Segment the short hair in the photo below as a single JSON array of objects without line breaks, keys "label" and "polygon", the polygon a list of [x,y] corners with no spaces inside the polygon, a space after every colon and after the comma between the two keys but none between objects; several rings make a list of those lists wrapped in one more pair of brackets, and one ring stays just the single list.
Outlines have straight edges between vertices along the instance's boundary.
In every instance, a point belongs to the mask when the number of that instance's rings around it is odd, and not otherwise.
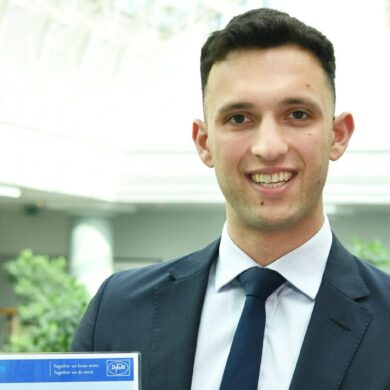
[{"label": "short hair", "polygon": [[296,45],[306,50],[314,55],[319,61],[328,79],[334,100],[336,99],[335,82],[335,72],[336,68],[334,50],[332,43],[319,31],[284,12],[279,11],[267,8],[261,8],[246,12],[231,19],[224,29],[213,32],[209,37],[203,46],[201,52],[201,77],[202,93],[204,97],[210,71],[213,65],[217,62],[224,60],[230,52],[242,49],[265,49],[290,44]]}]

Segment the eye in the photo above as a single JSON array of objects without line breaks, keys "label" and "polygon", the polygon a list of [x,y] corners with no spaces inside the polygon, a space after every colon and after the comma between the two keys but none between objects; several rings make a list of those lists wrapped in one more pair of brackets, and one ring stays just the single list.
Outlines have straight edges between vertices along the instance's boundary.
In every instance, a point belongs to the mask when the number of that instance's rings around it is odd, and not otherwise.
[{"label": "eye", "polygon": [[309,116],[305,111],[299,110],[294,110],[296,111],[292,111],[289,115],[289,118],[297,120],[303,120],[308,118]]},{"label": "eye", "polygon": [[228,123],[236,125],[245,123],[249,121],[249,118],[243,114],[233,114],[227,118],[227,121]]}]

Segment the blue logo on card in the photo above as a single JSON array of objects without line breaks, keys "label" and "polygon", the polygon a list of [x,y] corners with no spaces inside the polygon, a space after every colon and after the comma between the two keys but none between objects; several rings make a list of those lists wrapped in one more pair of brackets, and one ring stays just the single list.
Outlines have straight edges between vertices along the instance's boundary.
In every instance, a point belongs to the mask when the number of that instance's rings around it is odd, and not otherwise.
[{"label": "blue logo on card", "polygon": [[120,359],[122,360],[107,360],[106,365],[107,376],[129,376],[131,375],[130,364],[130,360],[124,359]]}]

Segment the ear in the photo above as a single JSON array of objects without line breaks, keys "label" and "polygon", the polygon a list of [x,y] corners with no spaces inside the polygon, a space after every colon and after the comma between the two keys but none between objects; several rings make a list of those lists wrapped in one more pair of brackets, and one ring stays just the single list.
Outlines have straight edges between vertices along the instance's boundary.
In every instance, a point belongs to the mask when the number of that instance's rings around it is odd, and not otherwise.
[{"label": "ear", "polygon": [[207,126],[205,122],[201,120],[196,120],[193,122],[192,137],[194,142],[199,156],[204,164],[210,168],[214,166],[211,152],[209,146],[208,137]]},{"label": "ear", "polygon": [[330,158],[333,161],[339,159],[344,153],[347,148],[350,139],[353,133],[355,127],[354,122],[353,116],[349,113],[342,113],[335,118],[333,122],[333,134]]}]

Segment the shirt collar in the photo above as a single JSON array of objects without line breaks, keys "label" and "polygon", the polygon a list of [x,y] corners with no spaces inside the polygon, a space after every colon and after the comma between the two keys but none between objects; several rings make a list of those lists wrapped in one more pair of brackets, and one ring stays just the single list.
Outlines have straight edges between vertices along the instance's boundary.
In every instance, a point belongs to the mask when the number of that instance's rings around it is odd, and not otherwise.
[{"label": "shirt collar", "polygon": [[[328,219],[325,216],[323,225],[319,231],[310,239],[302,245],[271,263],[267,268],[274,270],[281,274],[287,281],[291,285],[314,301],[319,289],[329,253],[332,242],[332,234]],[[256,262],[240,249],[232,240],[229,234],[225,223],[223,228],[219,250],[219,257],[216,265],[215,276],[215,285],[216,291],[220,291],[237,277],[242,272],[254,266],[259,266]]]}]

